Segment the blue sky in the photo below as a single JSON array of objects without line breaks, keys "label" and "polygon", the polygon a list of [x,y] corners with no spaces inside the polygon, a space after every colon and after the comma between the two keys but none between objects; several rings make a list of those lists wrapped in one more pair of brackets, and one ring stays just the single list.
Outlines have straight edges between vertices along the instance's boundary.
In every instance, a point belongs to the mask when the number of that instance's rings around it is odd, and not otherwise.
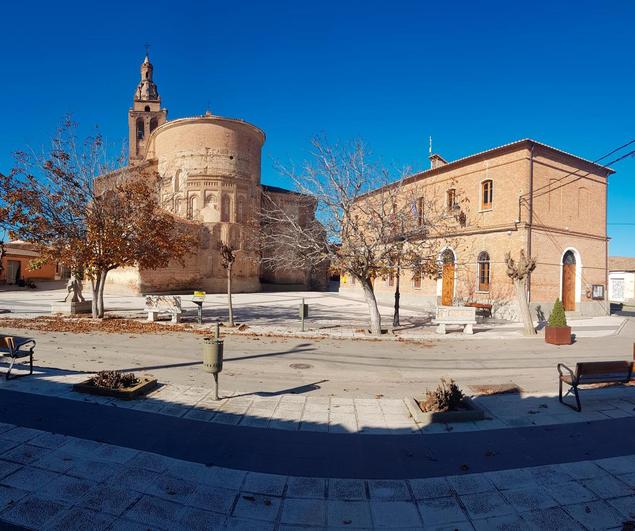
[{"label": "blue sky", "polygon": [[[434,150],[450,160],[528,136],[592,160],[635,137],[635,78],[634,39],[635,3],[629,1],[437,2],[410,1],[226,2],[172,2],[13,2],[2,4],[3,30],[0,34],[0,172],[12,166],[11,152],[26,145],[37,147],[46,142],[65,113],[71,112],[87,133],[97,124],[111,143],[121,143],[127,136],[127,113],[138,78],[145,42],[150,42],[156,81],[170,118],[202,114],[208,107],[216,114],[244,118],[267,131],[263,162],[263,183],[285,185],[273,168],[273,160],[303,160],[311,135],[324,132],[332,139],[363,137],[384,160],[398,166],[427,167],[428,136],[433,136]],[[616,255],[635,255],[635,225],[618,225],[635,222],[635,158],[616,163],[609,190],[610,253]]]}]

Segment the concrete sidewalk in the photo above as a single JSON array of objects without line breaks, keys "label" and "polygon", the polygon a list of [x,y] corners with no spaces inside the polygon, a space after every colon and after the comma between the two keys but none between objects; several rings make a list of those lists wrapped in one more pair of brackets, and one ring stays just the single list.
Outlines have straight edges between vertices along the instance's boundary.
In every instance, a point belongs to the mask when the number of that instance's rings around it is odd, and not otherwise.
[{"label": "concrete sidewalk", "polygon": [[116,445],[4,423],[0,425],[0,523],[34,529],[71,531],[88,529],[129,530],[268,529],[272,530],[342,528],[365,529],[397,528],[422,529],[619,529],[626,521],[635,519],[635,455],[629,455],[475,473],[460,472],[424,478],[402,479],[361,479],[341,477],[329,478],[271,474],[200,464]]},{"label": "concrete sidewalk", "polygon": [[[33,377],[7,381],[0,378],[0,389],[61,398],[213,423],[294,431],[373,434],[428,434],[488,430],[529,426],[543,426],[618,418],[635,417],[635,386],[617,386],[600,389],[586,389],[581,391],[584,411],[576,412],[559,403],[556,394],[548,395],[532,393],[514,392],[484,396],[473,396],[474,403],[486,411],[486,420],[466,422],[418,424],[413,418],[404,399],[370,398],[347,398],[289,393],[255,393],[222,390],[221,400],[216,401],[209,387],[190,387],[165,383],[145,398],[131,401],[82,394],[72,391],[72,385],[87,379],[88,374],[65,371],[37,369]],[[296,392],[308,393],[312,389],[308,386]]]}]

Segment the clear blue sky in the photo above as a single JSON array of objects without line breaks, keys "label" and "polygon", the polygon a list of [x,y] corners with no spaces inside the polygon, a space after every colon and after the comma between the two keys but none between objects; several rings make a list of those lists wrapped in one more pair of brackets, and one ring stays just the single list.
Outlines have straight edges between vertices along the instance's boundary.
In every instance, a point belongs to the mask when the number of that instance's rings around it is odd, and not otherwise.
[{"label": "clear blue sky", "polygon": [[[630,1],[436,2],[410,1],[224,2],[183,0],[135,2],[4,2],[0,38],[0,171],[11,167],[11,152],[26,145],[39,146],[46,142],[65,113],[72,113],[87,131],[98,124],[110,142],[121,143],[127,136],[127,114],[138,78],[146,40],[150,42],[156,82],[170,118],[201,114],[209,106],[215,114],[244,118],[267,132],[263,163],[263,183],[285,185],[272,167],[272,160],[302,160],[312,135],[323,132],[334,140],[362,136],[385,161],[419,169],[427,166],[428,135],[433,135],[434,149],[449,160],[528,136],[592,160],[635,137],[635,30],[635,3]],[[635,158],[618,163],[609,188],[610,254],[635,255],[635,227],[616,223],[635,223]]]}]

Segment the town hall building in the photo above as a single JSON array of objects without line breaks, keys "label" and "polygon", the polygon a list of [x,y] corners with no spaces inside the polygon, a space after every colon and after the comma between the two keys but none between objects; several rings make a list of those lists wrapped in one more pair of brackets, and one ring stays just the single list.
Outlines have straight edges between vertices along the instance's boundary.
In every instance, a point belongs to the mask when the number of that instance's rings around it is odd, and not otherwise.
[{"label": "town hall building", "polygon": [[[434,195],[448,212],[462,220],[447,237],[448,245],[440,235],[437,275],[432,278],[403,271],[399,278],[402,304],[429,309],[439,306],[472,303],[491,304],[494,316],[515,319],[518,315],[512,283],[506,274],[505,254],[509,252],[517,260],[521,249],[536,260],[537,265],[529,280],[528,293],[534,316],[541,312],[547,317],[556,297],[561,299],[566,311],[581,315],[606,315],[610,312],[607,297],[607,186],[611,169],[530,139],[525,139],[449,162],[435,154],[430,155],[431,168],[407,177],[405,186],[417,186],[416,193]],[[374,290],[377,297],[386,302],[392,301],[395,288],[394,274],[374,279]],[[361,289],[350,276],[343,276],[340,290],[345,293],[361,295]],[[466,199],[459,204],[458,197]]]}]

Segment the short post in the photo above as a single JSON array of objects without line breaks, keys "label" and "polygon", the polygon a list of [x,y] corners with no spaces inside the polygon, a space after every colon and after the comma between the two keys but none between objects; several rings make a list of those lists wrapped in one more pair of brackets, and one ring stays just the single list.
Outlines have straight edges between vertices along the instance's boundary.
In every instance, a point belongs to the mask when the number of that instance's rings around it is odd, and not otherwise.
[{"label": "short post", "polygon": [[301,322],[301,331],[304,332],[305,330],[305,320],[308,316],[308,305],[305,304],[305,299],[303,298],[299,307],[299,315]]},{"label": "short post", "polygon": [[212,373],[214,380],[214,399],[219,401],[219,391],[218,374],[222,371],[223,365],[223,341],[220,337],[220,326],[218,321],[215,326],[215,338],[207,337],[204,338],[203,353],[203,369],[208,372]]},{"label": "short post", "polygon": [[201,291],[195,291],[193,295],[192,302],[197,305],[197,318],[198,324],[202,324],[202,306],[206,296],[205,292]]}]

